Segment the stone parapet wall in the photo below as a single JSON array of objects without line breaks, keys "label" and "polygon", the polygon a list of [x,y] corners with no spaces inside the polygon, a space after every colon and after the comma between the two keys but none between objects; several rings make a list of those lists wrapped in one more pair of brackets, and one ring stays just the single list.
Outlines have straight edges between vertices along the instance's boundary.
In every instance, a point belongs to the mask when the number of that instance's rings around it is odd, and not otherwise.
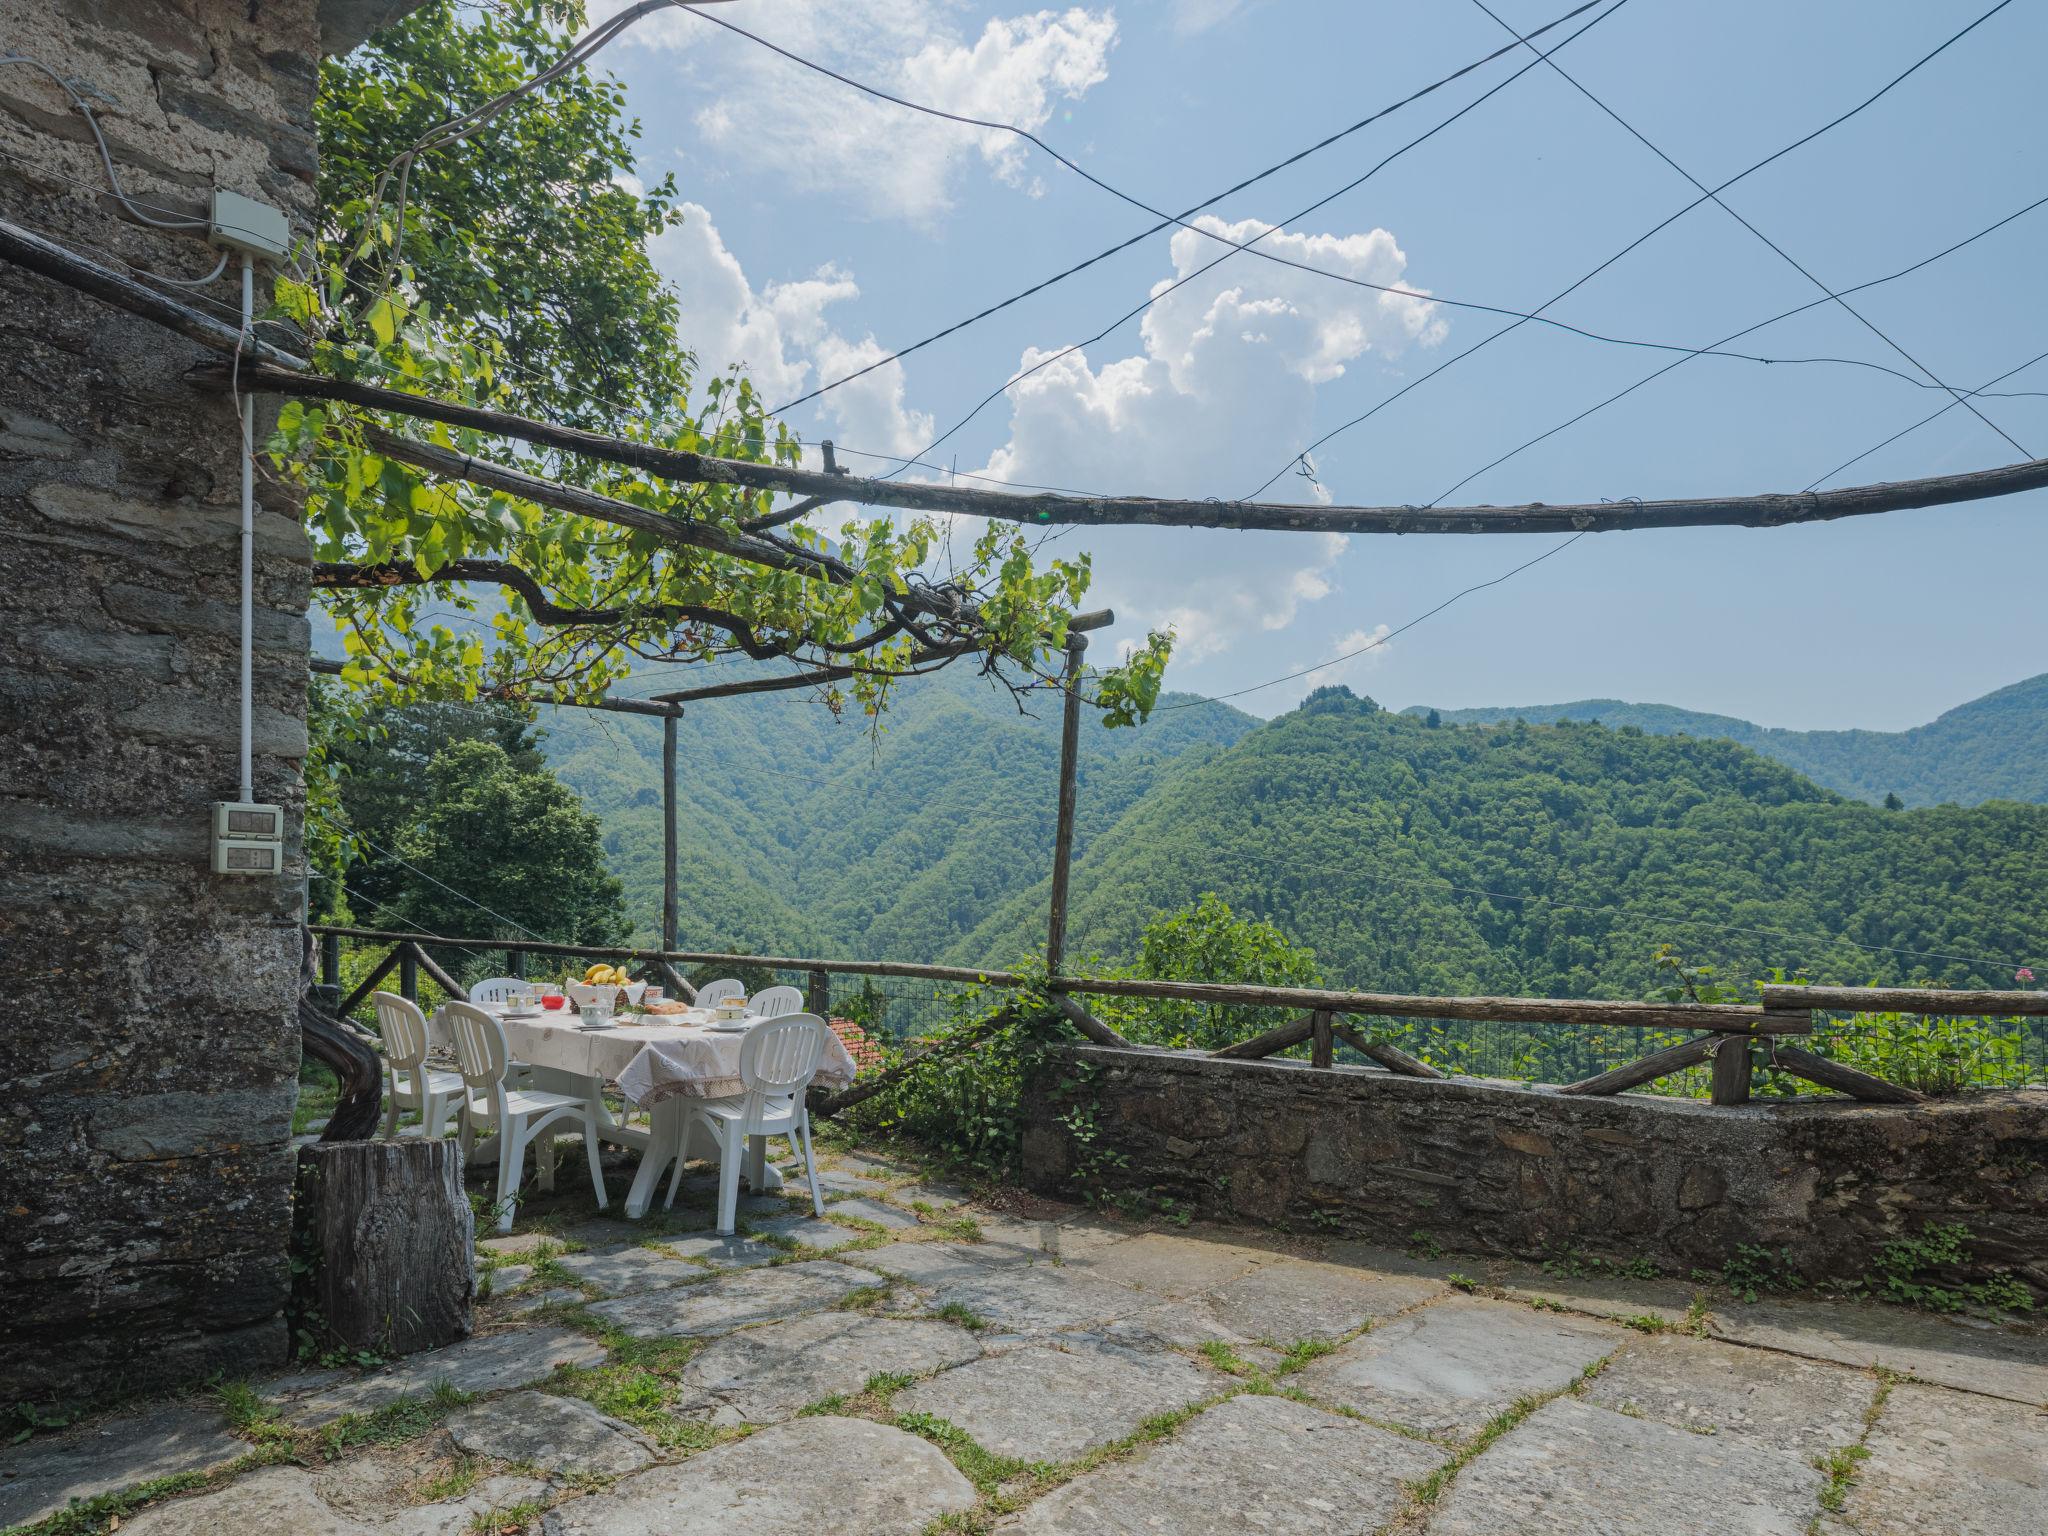
[{"label": "stone parapet wall", "polygon": [[[81,1403],[127,1390],[283,1361],[297,1026],[309,551],[291,495],[259,480],[254,683],[256,797],[289,807],[291,868],[283,879],[222,879],[209,873],[209,803],[236,797],[238,776],[239,431],[232,402],[185,385],[197,347],[0,262],[0,993],[8,1004],[0,1045],[0,1401]],[[0,51],[31,54],[74,83],[99,113],[127,190],[159,216],[204,215],[216,185],[286,208],[302,233],[314,209],[313,115],[320,20],[314,0],[10,0],[0,11]],[[44,74],[0,65],[0,215],[90,254],[181,277],[205,273],[219,254],[200,237],[145,228],[114,202],[86,121]],[[193,301],[233,324],[240,288],[233,267]]]},{"label": "stone parapet wall", "polygon": [[1792,1266],[1809,1280],[1859,1278],[1883,1244],[1941,1223],[1968,1227],[1978,1277],[2008,1268],[2048,1298],[2048,1090],[1988,1092],[1911,1108],[1813,1100],[1727,1108],[1642,1094],[1588,1099],[1534,1086],[1465,1079],[1424,1081],[1361,1068],[1314,1069],[1291,1060],[1219,1061],[1188,1054],[1063,1045],[1049,1049],[1027,1102],[1024,1154],[1027,1182],[1044,1193],[1073,1193],[1077,1186],[1165,1197],[1206,1217],[1365,1237],[1400,1247],[1420,1232],[1448,1249],[1539,1259],[1572,1251],[1619,1261],[1646,1257],[1667,1273],[1720,1268],[1742,1244],[1790,1250]]}]

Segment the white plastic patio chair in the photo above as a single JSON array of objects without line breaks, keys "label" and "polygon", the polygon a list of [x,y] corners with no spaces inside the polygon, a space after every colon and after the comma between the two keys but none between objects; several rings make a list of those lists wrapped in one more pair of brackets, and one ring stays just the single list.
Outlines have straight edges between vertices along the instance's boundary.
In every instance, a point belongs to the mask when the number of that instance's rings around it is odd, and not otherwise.
[{"label": "white plastic patio chair", "polygon": [[[823,1056],[827,1026],[817,1015],[795,1012],[752,1027],[741,1043],[739,1069],[745,1091],[739,1096],[689,1103],[684,1130],[684,1146],[694,1126],[703,1123],[719,1146],[720,1180],[717,1232],[729,1236],[735,1231],[739,1180],[744,1157],[752,1137],[784,1136],[803,1156],[816,1215],[823,1218],[824,1207],[812,1150],[805,1094]],[[665,1203],[672,1208],[682,1175],[682,1159],[678,1157]]]},{"label": "white plastic patio chair", "polygon": [[397,1136],[401,1112],[408,1109],[419,1113],[422,1135],[436,1140],[443,1134],[450,1114],[456,1111],[464,1099],[464,1083],[460,1074],[427,1066],[429,1038],[426,1018],[417,1006],[398,994],[379,991],[372,994],[379,1031],[383,1041],[386,1084],[385,1136]]},{"label": "white plastic patio chair", "polygon": [[708,1009],[726,1000],[747,995],[745,986],[738,979],[724,978],[705,983],[697,988],[695,1006]]},{"label": "white plastic patio chair", "polygon": [[512,994],[535,989],[535,984],[517,978],[502,976],[489,978],[475,983],[468,988],[470,1002],[479,1005],[501,1005],[509,1001]]},{"label": "white plastic patio chair", "polygon": [[767,988],[755,994],[751,1000],[751,1011],[765,1018],[774,1018],[803,1010],[804,1003],[803,993],[795,986],[780,985]]},{"label": "white plastic patio chair", "polygon": [[498,1139],[498,1231],[510,1231],[515,1217],[520,1177],[527,1147],[538,1142],[536,1162],[541,1188],[553,1189],[555,1127],[568,1118],[580,1122],[598,1209],[603,1211],[608,1203],[601,1167],[596,1106],[588,1096],[539,1090],[508,1083],[509,1053],[502,1024],[474,1005],[451,1001],[442,1012],[461,1070],[466,1102],[466,1140],[480,1130],[496,1132]]}]

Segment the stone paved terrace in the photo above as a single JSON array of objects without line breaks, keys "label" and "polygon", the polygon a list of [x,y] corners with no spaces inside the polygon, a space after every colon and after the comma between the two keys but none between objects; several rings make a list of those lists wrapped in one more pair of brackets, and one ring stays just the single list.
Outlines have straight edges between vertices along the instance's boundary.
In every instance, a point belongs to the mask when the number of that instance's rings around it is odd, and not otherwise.
[{"label": "stone paved terrace", "polygon": [[1680,1280],[1551,1274],[1540,1268],[1213,1229],[1123,1224],[1079,1208],[965,1197],[879,1156],[833,1157],[830,1220],[774,1198],[750,1201],[744,1236],[720,1241],[702,1209],[636,1227],[559,1206],[532,1230],[481,1245],[491,1289],[472,1340],[371,1373],[317,1372],[134,1409],[0,1451],[0,1525],[46,1532],[431,1536],[539,1531],[551,1536],[723,1536],[738,1529],[844,1533],[1405,1533],[1458,1536],[1620,1535],[2041,1536],[2048,1519],[2048,1337],[1877,1306],[1769,1297],[1754,1304]]}]

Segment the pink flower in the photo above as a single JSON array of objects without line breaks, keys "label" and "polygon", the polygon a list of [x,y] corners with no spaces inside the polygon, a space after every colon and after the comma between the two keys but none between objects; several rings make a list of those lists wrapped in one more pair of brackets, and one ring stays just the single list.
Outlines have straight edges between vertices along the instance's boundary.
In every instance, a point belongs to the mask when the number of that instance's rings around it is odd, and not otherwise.
[{"label": "pink flower", "polygon": [[2035,975],[2031,968],[2021,967],[2015,972],[2015,981],[2030,983],[2035,980]]}]

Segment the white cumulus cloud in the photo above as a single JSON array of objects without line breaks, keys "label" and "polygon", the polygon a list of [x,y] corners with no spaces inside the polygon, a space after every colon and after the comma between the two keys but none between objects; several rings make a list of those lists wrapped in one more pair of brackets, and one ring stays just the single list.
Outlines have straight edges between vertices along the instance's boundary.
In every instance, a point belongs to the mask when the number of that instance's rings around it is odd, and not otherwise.
[{"label": "white cumulus cloud", "polygon": [[1308,673],[1301,681],[1305,692],[1327,685],[1347,682],[1381,664],[1389,653],[1387,639],[1391,628],[1385,623],[1380,623],[1370,630],[1355,629],[1337,638],[1329,648],[1332,653],[1332,660]]},{"label": "white cumulus cloud", "polygon": [[[845,196],[868,216],[894,216],[929,225],[950,206],[956,182],[977,161],[1001,180],[1032,193],[1028,147],[1009,133],[945,122],[857,92],[700,19],[679,13],[656,13],[640,21],[617,46],[668,51],[691,89],[706,97],[694,118],[699,133],[734,162],[775,178],[784,190]],[[732,19],[791,52],[892,94],[946,111],[1035,130],[1047,123],[1059,102],[1077,100],[1105,79],[1118,28],[1112,12],[1076,7],[988,19],[975,35],[957,31],[946,0],[866,0],[860,5],[825,5],[813,0],[763,0]],[[623,10],[623,0],[606,0],[592,7],[593,22]]]},{"label": "white cumulus cloud", "polygon": [[[995,478],[1113,492],[1232,497],[1247,493],[1310,434],[1316,392],[1371,357],[1395,358],[1411,348],[1437,346],[1448,329],[1439,309],[1427,299],[1389,295],[1238,254],[1210,273],[1199,270],[1226,248],[1184,229],[1169,242],[1172,272],[1152,289],[1162,296],[1143,318],[1138,352],[1095,363],[1086,351],[1027,351],[1009,395],[1012,413],[1008,437],[982,471]],[[1097,563],[1097,596],[1117,607],[1122,622],[1176,628],[1183,663],[1218,657],[1244,634],[1285,629],[1334,591],[1333,569],[1348,543],[1342,535],[1108,528],[1085,535]],[[1261,248],[1382,285],[1401,285],[1408,259],[1383,228],[1357,234],[1307,234],[1205,217],[1202,225],[1240,243],[1264,233]],[[1294,498],[1324,499],[1306,486]]]}]

